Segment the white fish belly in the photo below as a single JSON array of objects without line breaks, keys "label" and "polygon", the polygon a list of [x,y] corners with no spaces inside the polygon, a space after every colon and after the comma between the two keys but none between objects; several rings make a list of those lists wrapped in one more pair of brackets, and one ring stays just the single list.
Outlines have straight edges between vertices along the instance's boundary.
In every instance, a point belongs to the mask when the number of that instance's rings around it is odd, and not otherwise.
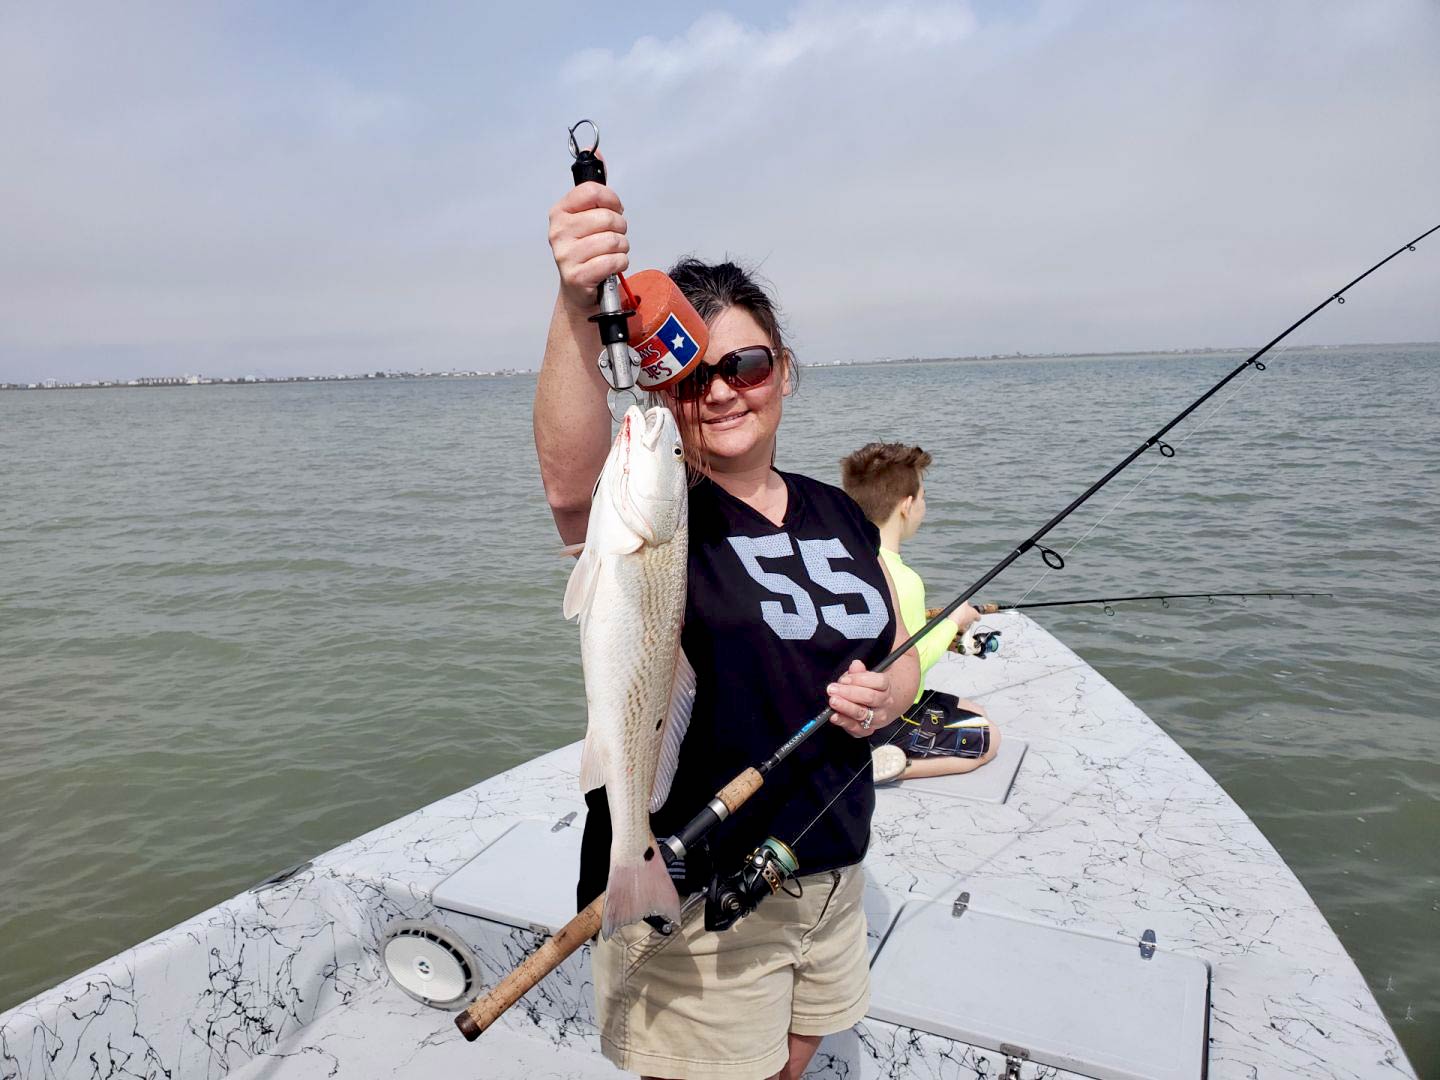
[{"label": "white fish belly", "polygon": [[649,824],[648,805],[658,762],[663,727],[673,686],[684,603],[686,540],[683,530],[672,542],[658,547],[644,547],[633,555],[606,556],[590,611],[582,623],[582,653],[589,718],[586,738],[598,740],[605,762],[605,781],[612,820],[612,862],[642,858],[654,841]]}]

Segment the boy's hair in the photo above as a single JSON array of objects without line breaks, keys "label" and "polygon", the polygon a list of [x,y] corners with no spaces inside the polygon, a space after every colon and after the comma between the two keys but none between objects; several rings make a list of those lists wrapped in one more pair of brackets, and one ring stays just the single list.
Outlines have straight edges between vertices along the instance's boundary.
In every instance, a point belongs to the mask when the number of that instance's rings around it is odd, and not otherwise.
[{"label": "boy's hair", "polygon": [[878,526],[887,520],[905,497],[918,495],[924,470],[932,463],[932,456],[919,447],[896,443],[873,442],[841,459],[842,487],[857,503],[870,521]]}]

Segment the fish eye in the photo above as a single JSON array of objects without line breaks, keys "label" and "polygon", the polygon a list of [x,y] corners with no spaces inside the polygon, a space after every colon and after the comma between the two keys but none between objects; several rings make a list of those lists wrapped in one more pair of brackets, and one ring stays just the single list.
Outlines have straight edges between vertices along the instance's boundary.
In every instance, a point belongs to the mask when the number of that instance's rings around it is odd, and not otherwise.
[{"label": "fish eye", "polygon": [[684,453],[682,445],[677,441],[673,447],[673,454],[678,459],[683,457]]}]

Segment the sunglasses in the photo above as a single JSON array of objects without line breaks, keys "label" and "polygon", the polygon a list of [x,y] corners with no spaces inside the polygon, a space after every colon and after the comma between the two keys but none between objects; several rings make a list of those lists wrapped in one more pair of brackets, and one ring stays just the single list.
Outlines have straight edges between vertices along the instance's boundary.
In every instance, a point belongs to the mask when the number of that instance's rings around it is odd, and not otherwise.
[{"label": "sunglasses", "polygon": [[774,368],[775,358],[772,350],[769,346],[758,345],[738,349],[724,355],[714,364],[702,363],[692,372],[675,384],[674,392],[677,399],[685,401],[697,400],[703,396],[713,378],[720,377],[734,390],[743,390],[761,385],[768,379]]}]

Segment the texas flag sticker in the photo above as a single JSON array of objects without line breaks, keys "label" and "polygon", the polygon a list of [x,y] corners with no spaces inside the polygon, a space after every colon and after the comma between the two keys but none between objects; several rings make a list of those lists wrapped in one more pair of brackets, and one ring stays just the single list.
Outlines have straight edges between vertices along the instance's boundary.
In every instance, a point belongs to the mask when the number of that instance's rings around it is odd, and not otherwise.
[{"label": "texas flag sticker", "polygon": [[664,385],[679,376],[698,356],[698,344],[688,333],[676,317],[671,313],[654,334],[639,345],[636,350],[640,357],[642,368],[641,385],[648,389]]}]

